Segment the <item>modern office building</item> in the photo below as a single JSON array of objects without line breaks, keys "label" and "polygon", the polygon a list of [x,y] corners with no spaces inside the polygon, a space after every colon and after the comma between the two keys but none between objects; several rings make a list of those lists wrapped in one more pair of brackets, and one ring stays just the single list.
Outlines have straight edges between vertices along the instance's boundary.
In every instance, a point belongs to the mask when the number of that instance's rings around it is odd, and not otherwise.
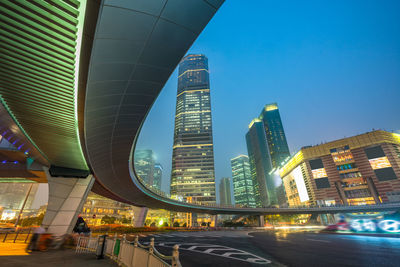
[{"label": "modern office building", "polygon": [[159,163],[155,163],[154,167],[153,180],[153,188],[158,189],[156,190],[161,190],[162,177],[163,169],[161,164]]},{"label": "modern office building", "polygon": [[142,182],[146,184],[146,186],[151,187],[153,186],[154,174],[154,168],[155,164],[153,152],[152,150],[145,149],[147,150],[136,150],[134,156],[134,162],[135,170],[139,178]]},{"label": "modern office building", "polygon": [[355,136],[338,140],[315,146],[303,148],[295,155],[281,168],[280,175],[283,181],[288,200],[289,206],[302,205],[329,205],[336,204],[353,205],[372,204],[384,202],[400,202],[400,135],[379,130]]},{"label": "modern office building", "polygon": [[284,161],[290,157],[290,153],[282,123],[277,103],[272,103],[266,105],[262,111],[259,118],[264,124],[265,132],[271,160],[271,164],[273,168],[279,168]]},{"label": "modern office building", "polygon": [[232,204],[231,195],[231,185],[229,176],[224,178],[222,178],[219,185],[219,190],[220,204],[223,205],[230,205]]},{"label": "modern office building", "polygon": [[214,160],[211,110],[209,77],[208,64],[208,60],[206,56],[199,54],[190,54],[183,58],[179,66],[178,86],[177,95],[175,123],[173,148],[171,180],[170,191],[172,197],[185,200],[189,198],[194,202],[215,203],[216,199],[215,190]]},{"label": "modern office building", "polygon": [[231,162],[232,174],[234,197],[235,203],[237,206],[256,207],[255,196],[255,188],[253,184],[252,176],[251,176],[249,160],[248,156],[244,155],[240,155],[230,160]]},{"label": "modern office building", "polygon": [[272,169],[271,162],[269,156],[268,144],[267,144],[265,132],[264,125],[262,121],[258,119],[254,119],[250,124],[248,133],[246,135],[246,140],[249,158],[250,168],[251,175],[254,187],[254,196],[256,203],[256,207],[268,206],[272,204],[276,204],[276,197],[272,182],[269,187],[270,189],[270,194],[268,194],[267,187],[268,178],[268,174]]},{"label": "modern office building", "polygon": [[286,201],[282,184],[279,178],[273,174],[290,155],[283,127],[280,116],[278,107],[276,103],[265,105],[259,117],[255,119],[250,123],[248,132],[246,135],[246,140],[249,156],[252,179],[255,186],[255,194],[256,204],[258,207],[276,205],[283,205]]}]

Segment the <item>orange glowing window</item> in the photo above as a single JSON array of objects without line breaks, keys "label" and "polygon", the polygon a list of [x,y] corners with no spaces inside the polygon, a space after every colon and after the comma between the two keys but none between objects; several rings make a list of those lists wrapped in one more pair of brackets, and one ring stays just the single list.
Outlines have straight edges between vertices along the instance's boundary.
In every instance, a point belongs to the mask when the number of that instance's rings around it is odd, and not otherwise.
[{"label": "orange glowing window", "polygon": [[314,179],[319,178],[327,177],[327,172],[326,174],[325,168],[322,168],[318,169],[312,170],[312,174]]},{"label": "orange glowing window", "polygon": [[375,171],[375,169],[379,169],[384,168],[391,167],[391,165],[387,158],[388,157],[379,157],[381,158],[370,159],[369,161],[371,165],[371,166]]}]

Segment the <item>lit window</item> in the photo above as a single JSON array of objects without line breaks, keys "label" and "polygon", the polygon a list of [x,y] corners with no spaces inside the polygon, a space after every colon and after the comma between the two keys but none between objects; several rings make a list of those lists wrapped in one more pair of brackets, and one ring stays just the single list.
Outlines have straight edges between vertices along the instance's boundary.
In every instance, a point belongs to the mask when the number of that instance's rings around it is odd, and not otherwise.
[{"label": "lit window", "polygon": [[384,157],[377,158],[373,159],[370,159],[369,161],[373,170],[378,169],[391,167],[391,165],[386,156]]},{"label": "lit window", "polygon": [[326,174],[325,168],[322,168],[318,169],[312,170],[313,177],[314,179],[319,178],[327,177],[327,172]]}]

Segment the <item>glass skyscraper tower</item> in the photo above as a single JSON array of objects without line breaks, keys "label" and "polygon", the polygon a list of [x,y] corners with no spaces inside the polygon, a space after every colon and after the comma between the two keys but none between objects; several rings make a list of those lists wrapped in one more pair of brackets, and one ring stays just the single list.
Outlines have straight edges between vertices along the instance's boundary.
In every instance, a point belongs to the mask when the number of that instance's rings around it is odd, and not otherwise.
[{"label": "glass skyscraper tower", "polygon": [[268,146],[270,154],[272,166],[274,168],[279,168],[284,161],[290,157],[289,149],[283,127],[277,103],[273,103],[266,105],[260,115],[260,118],[263,122],[265,130]]},{"label": "glass skyscraper tower", "polygon": [[225,177],[220,180],[219,189],[220,204],[223,205],[230,205],[232,204],[231,197],[230,178],[229,177]]},{"label": "glass skyscraper tower", "polygon": [[145,183],[146,186],[153,187],[154,169],[154,158],[153,151],[151,150],[145,149],[147,150],[137,150],[135,151],[134,160],[134,165],[136,173],[141,181]]},{"label": "glass skyscraper tower", "polygon": [[255,189],[252,178],[250,170],[249,158],[245,155],[240,155],[230,160],[231,161],[232,175],[234,195],[235,204],[241,206],[252,207],[256,207],[255,198]]},{"label": "glass skyscraper tower", "polygon": [[157,190],[161,190],[161,186],[162,178],[163,168],[161,164],[159,163],[155,163],[154,167],[153,180],[153,185]]},{"label": "glass skyscraper tower", "polygon": [[208,60],[206,56],[199,54],[190,54],[183,58],[179,65],[177,98],[174,135],[171,182],[170,192],[172,197],[189,201],[197,201],[205,203],[215,203],[216,199],[215,190],[214,160],[212,127]]},{"label": "glass skyscraper tower", "polygon": [[255,187],[256,206],[260,206],[281,205],[285,203],[285,198],[282,183],[273,172],[277,170],[285,160],[290,157],[290,154],[280,116],[278,107],[276,103],[272,103],[265,106],[259,117],[255,119],[250,123],[248,132],[246,135],[246,139],[250,163],[251,173]]}]

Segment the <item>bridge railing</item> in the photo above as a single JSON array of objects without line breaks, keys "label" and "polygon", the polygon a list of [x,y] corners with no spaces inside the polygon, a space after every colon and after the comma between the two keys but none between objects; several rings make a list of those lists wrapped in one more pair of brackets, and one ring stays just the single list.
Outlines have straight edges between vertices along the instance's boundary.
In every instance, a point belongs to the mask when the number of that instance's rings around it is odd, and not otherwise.
[{"label": "bridge railing", "polygon": [[[114,238],[106,237],[103,241],[106,244],[103,244],[100,236],[96,237],[88,236],[80,236],[77,242],[76,253],[96,253],[97,257],[105,255],[116,261],[120,266],[131,267],[181,267],[179,259],[179,246],[176,244],[173,248],[172,255],[168,256],[161,253],[155,248],[154,238],[151,238],[149,245],[144,245],[139,242],[139,238],[137,235],[134,242],[127,242],[125,234],[121,240],[115,234]],[[168,260],[171,264],[167,263]]]},{"label": "bridge railing", "polygon": [[380,207],[388,207],[392,206],[397,208],[400,207],[400,202],[394,203],[389,203],[367,204],[355,206],[353,205],[336,204],[330,205],[314,205],[310,206],[304,205],[293,206],[283,207],[256,207],[258,208],[244,206],[230,205],[224,205],[213,203],[208,203],[200,202],[196,201],[186,202],[184,200],[172,198],[170,194],[167,193],[149,185],[141,178],[137,177],[139,182],[143,186],[148,190],[157,195],[170,200],[173,200],[176,204],[183,203],[189,204],[195,206],[212,208],[225,209],[241,209],[245,210],[258,211],[262,212],[267,210],[270,211],[274,211],[276,208],[282,211],[307,210],[316,210],[316,211],[321,209],[326,210],[331,210],[339,208],[343,210],[350,209],[363,209],[363,207],[367,208]]}]

